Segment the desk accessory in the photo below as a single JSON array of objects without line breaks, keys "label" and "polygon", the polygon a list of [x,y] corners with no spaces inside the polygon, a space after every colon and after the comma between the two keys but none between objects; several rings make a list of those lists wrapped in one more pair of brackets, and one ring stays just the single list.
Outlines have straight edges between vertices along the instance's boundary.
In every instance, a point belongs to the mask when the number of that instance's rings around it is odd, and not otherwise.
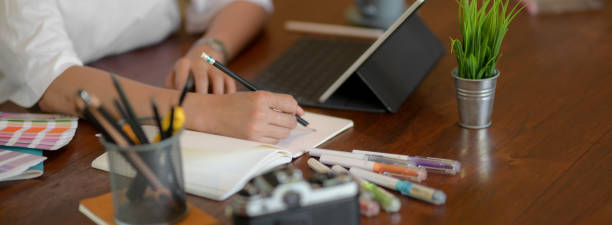
[{"label": "desk accessory", "polygon": [[407,177],[415,181],[420,182],[426,179],[427,173],[425,169],[412,166],[407,166],[392,164],[374,162],[357,159],[349,158],[345,158],[337,156],[331,155],[321,155],[320,160],[322,163],[330,165],[338,165],[349,168],[350,167],[355,167],[378,173],[383,173],[396,174]]},{"label": "desk accessory", "polygon": [[253,80],[254,84],[264,87],[270,91],[291,94],[301,105],[325,108],[385,113],[390,112],[397,112],[406,99],[418,86],[445,51],[443,44],[429,29],[417,14],[418,9],[424,4],[426,0],[416,0],[404,12],[374,43],[357,40],[330,38],[303,37],[296,42]]},{"label": "desk accessory", "polygon": [[[120,98],[122,104],[118,104],[116,99],[115,104],[120,112],[124,113],[124,118],[130,126],[140,142],[140,143],[144,144],[148,144],[149,142],[143,132],[139,124],[138,118],[136,116],[118,80],[114,74],[111,74],[111,78],[113,83]],[[126,110],[123,112],[122,108]],[[123,104],[123,107],[120,105]]]},{"label": "desk accessory", "polygon": [[[353,121],[314,113],[306,112],[304,116],[318,132],[312,132],[303,126],[296,127],[288,138],[282,140],[276,145],[271,145],[228,137],[188,130],[183,130],[180,139],[182,160],[185,174],[185,187],[187,193],[216,200],[223,200],[238,191],[253,177],[277,166],[290,162],[292,158],[300,157],[305,151],[321,144],[353,126]],[[92,167],[102,170],[108,171],[108,154],[104,153],[92,162]],[[148,137],[153,138],[157,133],[157,127],[147,125],[142,127]],[[224,182],[205,182],[209,180],[224,180]],[[228,164],[233,166],[232,170],[227,169]]]},{"label": "desk accessory", "polygon": [[382,159],[374,158],[380,160],[377,162],[385,162],[403,165],[413,165],[419,167],[425,168],[429,172],[443,174],[454,175],[460,171],[461,167],[461,163],[455,160],[438,158],[430,157],[416,156],[412,156],[379,152],[359,150],[353,150],[352,153],[365,155],[368,157],[382,157]]},{"label": "desk accessory", "polygon": [[402,13],[406,9],[405,0],[355,0],[355,6],[348,8],[345,14],[346,18],[352,23],[362,26],[382,28],[388,28]]},{"label": "desk accessory", "polygon": [[[128,224],[175,223],[183,219],[189,210],[185,204],[184,179],[182,171],[181,159],[179,147],[179,135],[174,135],[158,143],[129,146],[120,146],[101,140],[109,154],[109,163],[111,182],[111,186],[115,208],[115,220],[121,223]],[[152,189],[142,189],[141,197],[136,199],[130,198],[130,189],[135,186],[148,186]],[[136,173],[144,175],[147,180],[139,180]],[[145,185],[134,183],[136,182],[146,182]],[[129,160],[135,163],[126,162]]]},{"label": "desk accessory", "polygon": [[318,173],[326,174],[329,173],[335,173],[335,171],[332,171],[330,168],[313,158],[309,158],[307,161],[308,166],[312,169]]},{"label": "desk accessory", "polygon": [[[374,199],[374,193],[360,187],[359,202],[360,214],[369,217],[377,215],[380,211],[380,206]],[[311,158],[306,161],[310,168],[320,174],[327,174],[340,175],[340,174],[344,175],[348,175],[348,173],[339,173],[331,169],[325,165],[313,158]],[[356,183],[360,184],[359,182]]]},{"label": "desk accessory", "polygon": [[[251,91],[255,91],[260,90],[257,88],[252,84],[244,79],[239,75],[232,71],[228,68],[221,64],[211,57],[204,52],[202,52],[201,57],[203,60],[210,64],[214,66],[234,79],[238,81],[245,86]],[[302,125],[305,127],[309,128],[309,123],[301,117],[300,116],[296,114],[295,116],[297,121]],[[317,131],[316,130],[311,128],[313,131]]]},{"label": "desk accessory", "polygon": [[390,164],[394,164],[413,167],[417,165],[411,161],[402,160],[376,155],[372,155],[363,154],[352,152],[348,152],[332,150],[316,148],[308,150],[308,153],[312,156],[316,157],[320,157],[323,155],[328,155],[341,157],[348,158],[357,159],[374,162],[385,163]]},{"label": "desk accessory", "polygon": [[359,199],[361,215],[370,216],[377,215],[381,205],[387,212],[397,212],[401,206],[401,202],[394,196],[388,192],[377,187],[377,186],[352,175],[344,168],[338,165],[334,165],[331,169],[313,158],[309,158],[307,164],[315,171],[322,174],[333,173],[337,175],[343,174],[344,175],[351,175],[355,182],[360,185],[360,195]]},{"label": "desk accessory", "polygon": [[[112,225],[117,224],[114,220],[114,213],[112,195],[110,192],[102,195],[81,200],[78,209],[82,213],[98,225]],[[208,225],[219,224],[216,219],[192,205],[188,203],[189,211],[185,218],[176,225]]]},{"label": "desk accessory", "polygon": [[444,204],[446,200],[446,196],[443,191],[438,190],[422,185],[406,181],[404,181],[391,177],[372,172],[355,167],[350,168],[350,173],[356,176],[387,188],[394,190],[396,190],[402,194],[421,200],[434,204],[439,205]]},{"label": "desk accessory", "polygon": [[[78,90],[77,106],[102,134],[101,141],[109,155],[108,165],[110,172],[111,187],[115,212],[113,217],[118,224],[162,224],[175,223],[183,219],[188,212],[185,193],[179,139],[185,117],[180,106],[172,107],[171,111],[162,124],[154,100],[152,104],[158,128],[158,135],[152,144],[145,134],[119,82],[113,74],[112,79],[121,101],[115,100],[114,105],[124,121],[123,127],[115,117],[108,112],[98,99],[83,90]],[[185,94],[183,93],[180,100],[181,103]]]},{"label": "desk accessory", "polygon": [[360,224],[358,200],[357,202],[358,185],[345,175],[336,175],[332,173],[316,173],[306,181],[302,176],[302,172],[290,165],[280,167],[260,176],[254,178],[236,195],[232,197],[229,209],[233,216],[234,224],[239,225],[282,224],[309,224],[313,225],[342,224],[351,225]]},{"label": "desk accessory", "polygon": [[17,113],[0,112],[0,145],[5,146],[10,146],[48,150],[56,150],[68,144],[72,139],[78,126],[78,117],[49,114]]},{"label": "desk accessory", "polygon": [[347,9],[345,13],[346,18],[352,23],[357,25],[369,27],[386,28],[390,26],[402,13],[406,8],[406,0],[355,0],[355,5]]},{"label": "desk accessory", "polygon": [[43,161],[47,159],[42,154],[42,150],[16,147],[0,146],[0,181],[8,181],[30,179],[38,177],[42,175],[44,171],[43,166]]},{"label": "desk accessory", "polygon": [[384,31],[380,29],[365,28],[352,26],[329,24],[315,23],[311,22],[293,21],[287,21],[285,24],[285,29],[289,31],[317,34],[321,35],[342,36],[358,38],[369,39],[376,39],[382,35]]},{"label": "desk accessory", "polygon": [[332,170],[338,174],[350,174],[353,178],[360,186],[362,191],[371,193],[372,197],[382,206],[385,211],[390,212],[398,212],[401,207],[401,201],[396,197],[392,194],[376,185],[371,183],[356,176],[354,176],[347,170],[344,167],[337,165],[332,166]]},{"label": "desk accessory", "polygon": [[[181,131],[180,147],[185,174],[185,188],[189,193],[218,200],[223,200],[240,189],[249,179],[258,174],[279,165],[289,162],[291,158],[300,156],[304,151],[322,143],[353,125],[352,121],[318,114],[308,113],[304,116],[310,119],[319,132],[311,132],[309,128],[298,127],[293,130],[290,137],[280,141],[279,146],[274,146],[226,137],[192,131]],[[169,113],[175,112],[176,116],[169,116],[175,120],[166,121],[167,117],[156,127],[150,126],[143,126],[144,134],[151,139],[159,134],[159,126],[167,133],[173,126],[177,130],[182,129],[184,114],[178,105]],[[92,162],[92,167],[109,171],[109,154],[105,153]],[[182,103],[187,91],[193,84],[191,75],[184,88],[179,101],[179,105]],[[135,172],[126,165],[124,168],[117,167],[117,173],[130,175]],[[208,182],[211,180],[222,180],[225,182]],[[232,169],[228,170],[227,165],[234,165]],[[102,136],[107,136],[102,128]]]},{"label": "desk accessory", "polygon": [[499,53],[503,39],[506,34],[509,25],[516,15],[521,12],[524,7],[520,7],[520,2],[509,8],[509,0],[486,0],[478,7],[478,0],[459,0],[459,24],[461,31],[462,40],[451,39],[451,47],[457,58],[458,68],[451,72],[455,83],[459,116],[459,125],[466,128],[477,129],[489,127],[491,123],[496,83],[500,73],[496,68],[499,57]]},{"label": "desk accessory", "polygon": [[[115,208],[115,220],[120,224],[173,223],[183,218],[187,211],[180,164],[180,152],[178,148],[178,136],[174,136],[158,143],[133,145],[138,142],[130,137],[110,114],[102,113],[106,111],[96,98],[81,90],[78,94],[80,98],[77,105],[102,133],[101,141],[105,148],[109,152],[111,160],[109,160],[111,187]],[[179,172],[174,166],[178,163]],[[147,191],[147,186],[152,188]],[[152,215],[146,216],[152,211]],[[170,157],[167,152],[171,152]]]},{"label": "desk accessory", "polygon": [[461,164],[457,161],[453,160],[429,157],[413,156],[401,155],[368,151],[356,150],[348,152],[325,149],[316,148],[308,150],[311,156],[319,157],[322,155],[330,155],[348,158],[359,159],[368,161],[399,165],[425,168],[429,172],[443,174],[454,175],[461,169]]},{"label": "desk accessory", "polygon": [[[352,168],[350,172],[356,181],[361,184],[362,190],[367,190],[374,194],[375,198],[383,207],[386,211],[399,210],[400,204],[399,200],[392,195],[364,180],[364,179],[415,198],[435,204],[443,204],[446,200],[446,196],[443,192],[423,185],[413,183],[406,180],[413,180],[418,182],[425,178],[425,170],[430,169],[437,173],[453,175],[460,169],[460,163],[454,160],[426,157],[420,157],[386,153],[358,150],[353,150],[353,152],[348,152],[316,148],[308,150],[311,156],[320,157],[321,162],[329,165],[333,165],[332,170],[338,173],[348,173],[348,171],[342,167]],[[318,166],[316,159],[309,159],[308,163],[313,169],[323,171],[326,167]],[[423,177],[407,172],[405,168],[414,168],[415,164],[423,173]]]}]

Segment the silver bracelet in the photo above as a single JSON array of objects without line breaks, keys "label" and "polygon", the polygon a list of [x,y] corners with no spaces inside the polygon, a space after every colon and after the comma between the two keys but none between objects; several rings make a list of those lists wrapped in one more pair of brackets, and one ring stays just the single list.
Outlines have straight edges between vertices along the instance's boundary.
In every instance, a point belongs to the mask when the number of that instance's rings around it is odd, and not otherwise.
[{"label": "silver bracelet", "polygon": [[215,50],[222,53],[223,58],[226,62],[227,61],[229,60],[228,55],[228,53],[223,42],[217,39],[201,38],[194,43],[194,46],[205,44],[211,47]]}]

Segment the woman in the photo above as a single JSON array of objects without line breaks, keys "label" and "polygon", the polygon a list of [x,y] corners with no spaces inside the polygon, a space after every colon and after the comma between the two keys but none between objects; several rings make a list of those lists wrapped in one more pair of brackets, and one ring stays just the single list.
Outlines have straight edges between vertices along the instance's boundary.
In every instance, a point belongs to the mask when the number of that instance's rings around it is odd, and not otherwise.
[{"label": "woman", "polygon": [[273,7],[269,0],[234,1],[230,0],[92,0],[88,1],[70,0],[44,1],[34,0],[3,0],[0,4],[0,85],[0,103],[9,100],[23,107],[30,107],[36,104],[44,111],[74,115],[78,114],[73,106],[77,89],[84,89],[98,97],[107,108],[112,109],[112,100],[117,98],[112,86],[108,72],[83,65],[107,55],[115,54],[158,42],[177,30],[192,33],[207,31],[186,55],[178,60],[167,80],[167,89],[155,87],[126,79],[119,78],[138,115],[151,115],[149,99],[152,95],[160,106],[160,111],[165,112],[178,101],[178,91],[186,81],[189,72],[195,75],[197,93],[188,95],[183,106],[187,117],[185,128],[269,143],[276,143],[281,139],[289,136],[290,132],[296,125],[294,114],[302,115],[303,111],[291,96],[260,91],[237,93],[234,81],[198,58],[202,50],[222,62],[226,62],[237,54],[261,28]]}]

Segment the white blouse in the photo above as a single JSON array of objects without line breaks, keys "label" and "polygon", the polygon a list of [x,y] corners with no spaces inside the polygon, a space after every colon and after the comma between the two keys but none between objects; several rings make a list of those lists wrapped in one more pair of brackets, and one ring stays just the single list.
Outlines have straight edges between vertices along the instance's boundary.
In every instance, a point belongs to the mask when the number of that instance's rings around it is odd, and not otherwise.
[{"label": "white blouse", "polygon": [[[23,107],[30,107],[36,103],[54,79],[71,66],[84,64],[106,56],[124,52],[161,41],[176,30],[180,24],[180,14],[176,0],[5,0],[0,0],[0,103],[9,100]],[[192,33],[201,32],[206,29],[216,12],[234,0],[192,0],[186,12],[186,30]],[[271,0],[247,0],[262,6],[269,12],[273,10]]]}]

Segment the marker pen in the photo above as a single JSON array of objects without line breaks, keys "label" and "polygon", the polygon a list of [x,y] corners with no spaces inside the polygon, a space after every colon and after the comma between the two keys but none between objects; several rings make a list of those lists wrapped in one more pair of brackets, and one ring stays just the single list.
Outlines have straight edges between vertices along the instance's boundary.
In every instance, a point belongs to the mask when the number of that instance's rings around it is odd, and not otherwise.
[{"label": "marker pen", "polygon": [[430,157],[413,156],[385,153],[369,151],[359,150],[353,150],[352,153],[365,155],[370,156],[376,156],[393,159],[406,161],[414,163],[416,166],[424,168],[429,172],[439,173],[444,174],[454,175],[461,169],[461,165],[458,161],[454,160],[438,158]]},{"label": "marker pen", "polygon": [[322,149],[315,148],[308,151],[311,156],[318,157],[322,155],[330,155],[348,158],[351,158],[377,162],[391,164],[395,164],[407,166],[412,166],[416,167],[416,165],[413,161],[401,160],[393,158],[384,157],[376,155],[369,155],[358,153],[341,151]]},{"label": "marker pen", "polygon": [[372,199],[364,196],[360,196],[359,199],[359,206],[361,215],[363,215],[367,217],[371,217],[379,214],[380,210],[380,207],[378,203]]},{"label": "marker pen", "polygon": [[350,173],[361,178],[372,182],[388,188],[396,190],[402,194],[431,203],[438,205],[445,203],[446,195],[442,191],[431,188],[423,185],[412,183],[413,182],[402,181],[395,178],[386,176],[361,169],[359,168],[353,167],[350,169]]},{"label": "marker pen", "polygon": [[308,158],[307,164],[314,170],[319,173],[327,174],[328,173],[333,172],[330,168],[321,163],[315,159],[314,158],[310,158],[309,160]]},{"label": "marker pen", "polygon": [[[375,185],[356,176],[351,175],[361,186],[362,190],[366,191],[372,195],[374,199],[382,206],[385,211],[390,212],[397,212],[401,207],[401,203],[399,199],[392,194],[385,190]],[[338,165],[334,165],[331,169],[335,172],[341,174],[341,173],[350,174],[349,171]]]},{"label": "marker pen", "polygon": [[321,155],[320,160],[322,163],[330,165],[340,165],[346,167],[355,167],[364,169],[380,173],[388,172],[397,174],[401,174],[407,176],[415,177],[416,180],[421,181],[426,179],[427,174],[426,170],[422,168],[392,164],[381,163],[362,160],[358,159],[338,157],[339,156],[325,155]]}]

